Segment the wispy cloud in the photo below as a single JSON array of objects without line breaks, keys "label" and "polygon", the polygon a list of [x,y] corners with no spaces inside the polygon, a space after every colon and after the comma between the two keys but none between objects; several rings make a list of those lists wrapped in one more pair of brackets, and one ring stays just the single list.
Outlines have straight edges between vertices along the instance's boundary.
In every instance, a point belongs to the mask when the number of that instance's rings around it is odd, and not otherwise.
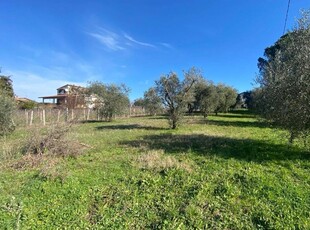
[{"label": "wispy cloud", "polygon": [[156,48],[156,46],[152,44],[144,42],[138,41],[132,37],[125,33],[124,36],[125,38],[134,43],[139,45],[149,47]]},{"label": "wispy cloud", "polygon": [[[97,40],[107,48],[110,50],[115,51],[126,50],[130,48],[138,47],[142,47],[157,48],[157,46],[153,44],[135,39],[135,38],[127,33],[117,33],[106,29],[101,27],[97,27],[97,30],[94,32],[86,33]],[[167,48],[168,43],[162,43],[167,45],[166,46]]]},{"label": "wispy cloud", "polygon": [[168,43],[162,43],[164,42],[160,43],[158,43],[166,48],[173,49],[173,46]]},{"label": "wispy cloud", "polygon": [[109,49],[114,50],[112,51],[124,50],[125,48],[120,45],[119,44],[119,40],[118,36],[115,35],[111,33],[100,34],[98,33],[89,33],[89,35],[95,38],[101,43]]}]

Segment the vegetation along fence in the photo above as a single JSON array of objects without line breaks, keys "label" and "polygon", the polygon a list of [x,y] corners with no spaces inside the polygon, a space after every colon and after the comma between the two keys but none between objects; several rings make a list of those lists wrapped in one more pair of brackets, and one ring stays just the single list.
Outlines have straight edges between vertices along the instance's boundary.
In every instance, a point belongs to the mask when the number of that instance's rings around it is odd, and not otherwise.
[{"label": "vegetation along fence", "polygon": [[[101,120],[101,117],[99,115],[98,110],[92,109],[83,109],[79,108],[73,109],[45,109],[37,108],[39,109],[23,110],[17,110],[13,116],[13,120],[16,126],[20,127],[21,126],[42,125],[46,125],[54,123],[74,121],[82,121]],[[125,112],[121,115],[116,116],[115,118],[124,118],[134,116],[139,116],[146,115],[143,108],[137,108],[131,107]]]}]

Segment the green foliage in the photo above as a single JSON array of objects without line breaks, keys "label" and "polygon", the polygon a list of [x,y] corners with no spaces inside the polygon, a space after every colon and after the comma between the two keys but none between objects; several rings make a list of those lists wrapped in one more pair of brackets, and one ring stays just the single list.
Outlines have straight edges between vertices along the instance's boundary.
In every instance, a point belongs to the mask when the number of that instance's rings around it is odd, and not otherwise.
[{"label": "green foliage", "polygon": [[204,80],[200,80],[195,87],[195,98],[194,107],[200,110],[206,119],[208,114],[213,112],[217,113],[222,112],[228,112],[229,108],[230,108],[236,104],[237,92],[234,88],[221,84],[215,85],[211,82]]},{"label": "green foliage", "polygon": [[135,106],[139,106],[144,107],[144,105],[145,103],[143,98],[139,98],[135,100],[133,104]]},{"label": "green foliage", "polygon": [[167,110],[168,114],[169,122],[173,130],[178,126],[183,115],[186,110],[187,105],[194,100],[193,95],[193,86],[202,76],[201,71],[193,67],[191,69],[184,73],[184,80],[180,81],[176,73],[171,72],[165,76],[162,76],[159,80],[155,82],[156,84],[156,91],[162,102]]},{"label": "green foliage", "polygon": [[27,109],[25,110],[29,109],[32,109],[36,107],[37,105],[38,104],[34,101],[20,101],[22,102],[18,102],[18,108],[21,109]]},{"label": "green foliage", "polygon": [[6,76],[0,75],[0,95],[4,95],[12,98],[14,97],[14,93],[13,89],[12,80],[11,81],[10,76]]},{"label": "green foliage", "polygon": [[12,81],[9,76],[5,76],[1,75],[0,78],[0,136],[3,136],[8,134],[14,131],[15,127],[15,125],[12,118],[15,110],[14,92],[13,91]]},{"label": "green foliage", "polygon": [[129,90],[125,85],[116,85],[112,84],[110,85],[106,85],[100,82],[91,82],[88,88],[88,93],[96,95],[97,99],[95,103],[96,103],[96,107],[98,110],[99,115],[103,118],[105,118],[105,120],[110,121],[114,118],[115,115],[120,115],[126,111],[129,107],[130,103],[128,96]]},{"label": "green foliage", "polygon": [[3,136],[8,134],[14,131],[15,127],[15,125],[12,118],[15,110],[15,104],[14,100],[10,97],[6,95],[0,94],[0,136]]},{"label": "green foliage", "polygon": [[151,115],[155,115],[163,111],[163,109],[160,97],[157,95],[156,90],[155,88],[150,88],[149,90],[144,93],[144,97],[143,100],[144,102],[144,106],[147,112]]},{"label": "green foliage", "polygon": [[219,100],[216,87],[212,82],[210,82],[203,80],[196,84],[195,89],[195,107],[198,107],[204,116],[205,118],[209,115],[207,114],[214,112],[218,105],[219,101]]},{"label": "green foliage", "polygon": [[310,70],[309,66],[310,60],[309,51],[310,53],[310,11],[305,11],[301,19],[298,20],[298,25],[290,32],[283,36],[272,46],[265,49],[265,59],[260,57],[258,66],[260,73],[256,81],[260,84],[259,95],[256,96],[259,100],[255,103],[258,105],[258,110],[262,116],[271,121],[275,124],[290,131],[290,142],[299,135],[308,136],[310,129]]},{"label": "green foliage", "polygon": [[218,99],[218,103],[216,108],[215,111],[216,113],[221,112],[228,112],[230,107],[234,106],[236,102],[237,96],[237,90],[229,86],[227,86],[223,84],[218,84],[216,87]]},{"label": "green foliage", "polygon": [[254,90],[250,91],[246,91],[239,94],[238,95],[236,101],[235,108],[239,109],[242,108],[253,109],[254,103],[253,105]]}]

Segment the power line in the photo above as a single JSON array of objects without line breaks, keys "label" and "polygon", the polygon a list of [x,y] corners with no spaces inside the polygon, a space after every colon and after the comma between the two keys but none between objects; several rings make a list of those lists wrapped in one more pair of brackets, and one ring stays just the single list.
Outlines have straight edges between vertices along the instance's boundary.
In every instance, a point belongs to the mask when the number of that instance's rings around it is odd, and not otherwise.
[{"label": "power line", "polygon": [[288,0],[288,4],[286,14],[284,26],[283,33],[284,36],[286,28],[288,16],[290,4],[290,0]]}]

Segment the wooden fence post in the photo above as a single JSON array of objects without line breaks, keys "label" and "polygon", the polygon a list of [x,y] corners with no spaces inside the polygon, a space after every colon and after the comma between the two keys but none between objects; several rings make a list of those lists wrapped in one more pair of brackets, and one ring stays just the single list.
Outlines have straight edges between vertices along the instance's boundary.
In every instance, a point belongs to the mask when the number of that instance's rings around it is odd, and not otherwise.
[{"label": "wooden fence post", "polygon": [[87,116],[86,120],[89,120],[90,116],[90,109],[88,107]]},{"label": "wooden fence post", "polygon": [[57,123],[59,123],[60,117],[60,109],[58,109],[57,119]]},{"label": "wooden fence post", "polygon": [[69,121],[68,120],[68,112],[69,114],[68,108],[66,108],[65,113],[65,122]]},{"label": "wooden fence post", "polygon": [[40,120],[40,123],[42,123],[42,112],[43,108],[42,110],[38,110],[38,116]]},{"label": "wooden fence post", "polygon": [[30,117],[30,121],[29,125],[31,126],[33,122],[33,110],[31,110]]},{"label": "wooden fence post", "polygon": [[26,126],[28,126],[28,122],[29,118],[28,115],[29,117],[28,112],[29,111],[25,110],[26,124]]},{"label": "wooden fence post", "polygon": [[42,116],[43,126],[47,125],[46,124],[45,115],[45,109],[43,109],[42,112]]}]

